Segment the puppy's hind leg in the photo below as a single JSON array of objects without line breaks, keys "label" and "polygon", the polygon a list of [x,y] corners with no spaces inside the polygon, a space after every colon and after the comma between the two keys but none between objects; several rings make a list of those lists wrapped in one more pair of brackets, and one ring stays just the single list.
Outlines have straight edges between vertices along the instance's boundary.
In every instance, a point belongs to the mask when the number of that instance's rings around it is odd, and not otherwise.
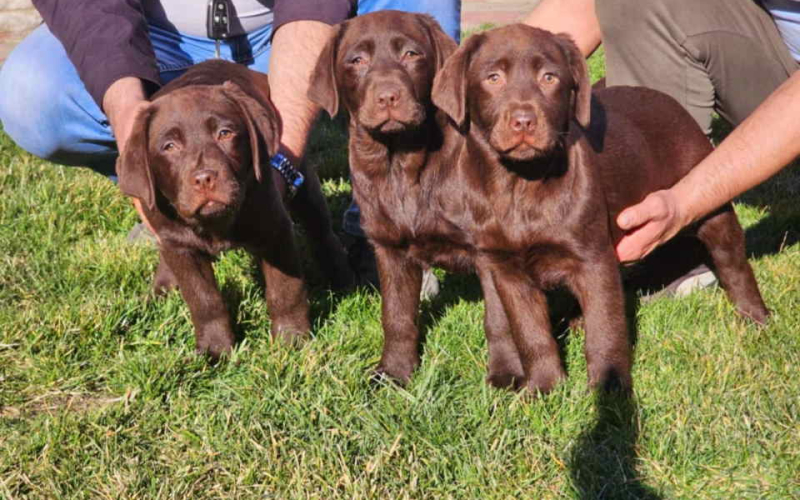
[{"label": "puppy's hind leg", "polygon": [[154,277],[153,286],[153,292],[158,296],[163,296],[178,288],[178,281],[174,274],[159,252],[159,263]]},{"label": "puppy's hind leg", "polygon": [[731,204],[727,204],[718,211],[700,222],[697,229],[697,237],[703,242],[710,254],[716,273],[728,296],[740,314],[760,324],[765,324],[769,316],[769,312],[764,303],[754,276],[752,268],[746,258],[745,239],[744,232],[736,217]]}]

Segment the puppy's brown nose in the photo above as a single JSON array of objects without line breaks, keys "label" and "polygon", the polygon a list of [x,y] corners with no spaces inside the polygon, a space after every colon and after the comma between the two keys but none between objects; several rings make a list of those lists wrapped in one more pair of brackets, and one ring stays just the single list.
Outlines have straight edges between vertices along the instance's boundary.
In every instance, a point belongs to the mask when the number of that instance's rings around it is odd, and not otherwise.
[{"label": "puppy's brown nose", "polygon": [[533,130],[536,124],[536,118],[534,113],[529,110],[516,110],[511,113],[510,127],[516,132],[529,132]]},{"label": "puppy's brown nose", "polygon": [[380,90],[377,95],[377,103],[379,108],[382,109],[393,108],[397,106],[400,100],[400,90],[397,88],[389,88]]},{"label": "puppy's brown nose", "polygon": [[194,185],[196,189],[203,190],[213,190],[217,177],[217,172],[210,170],[202,170],[195,173],[194,176]]}]

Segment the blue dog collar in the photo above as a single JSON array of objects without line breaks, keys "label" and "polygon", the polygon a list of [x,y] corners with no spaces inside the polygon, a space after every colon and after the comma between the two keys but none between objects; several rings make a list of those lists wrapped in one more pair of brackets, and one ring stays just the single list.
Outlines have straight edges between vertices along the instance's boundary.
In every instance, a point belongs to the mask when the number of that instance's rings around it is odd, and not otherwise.
[{"label": "blue dog collar", "polygon": [[290,160],[281,153],[276,153],[270,160],[270,165],[279,172],[286,182],[287,186],[287,194],[290,199],[294,197],[304,182],[304,177],[292,164]]}]

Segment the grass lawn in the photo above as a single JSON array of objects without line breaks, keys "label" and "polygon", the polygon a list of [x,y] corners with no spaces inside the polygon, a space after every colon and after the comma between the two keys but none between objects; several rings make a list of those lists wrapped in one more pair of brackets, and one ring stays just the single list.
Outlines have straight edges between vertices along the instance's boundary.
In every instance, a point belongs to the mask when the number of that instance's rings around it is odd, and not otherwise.
[{"label": "grass lawn", "polygon": [[[243,339],[229,361],[213,367],[193,355],[194,337],[186,306],[177,292],[158,300],[148,293],[158,256],[153,247],[128,245],[124,237],[137,219],[130,204],[109,181],[84,169],[54,167],[20,151],[0,132],[0,498],[344,498],[448,498],[481,499],[609,498],[681,499],[800,498],[800,290],[800,204],[800,172],[789,170],[741,199],[736,208],[748,230],[748,247],[764,297],[775,316],[763,330],[738,319],[721,289],[708,289],[681,299],[659,299],[640,306],[634,372],[636,397],[628,402],[587,393],[582,331],[571,331],[561,336],[569,379],[540,401],[490,388],[484,383],[486,351],[479,286],[473,277],[446,275],[441,296],[423,306],[422,319],[427,338],[421,367],[407,388],[370,383],[370,370],[378,361],[382,342],[379,294],[370,290],[335,296],[318,287],[319,277],[309,263],[314,338],[297,351],[270,342],[268,314],[248,256],[238,251],[224,255],[215,269]],[[310,159],[323,172],[325,191],[338,218],[349,198],[344,135],[329,123],[316,132]],[[595,78],[603,72],[601,59],[592,63]]]}]

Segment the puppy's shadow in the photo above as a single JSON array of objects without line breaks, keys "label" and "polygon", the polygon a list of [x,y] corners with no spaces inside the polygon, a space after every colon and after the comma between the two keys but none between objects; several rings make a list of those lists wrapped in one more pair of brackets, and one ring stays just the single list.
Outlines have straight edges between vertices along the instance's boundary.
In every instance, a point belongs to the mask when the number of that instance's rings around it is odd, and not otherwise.
[{"label": "puppy's shadow", "polygon": [[757,258],[775,254],[781,252],[784,248],[800,242],[800,212],[797,208],[796,199],[800,191],[800,171],[790,166],[771,180],[737,198],[737,202],[767,211],[768,215],[746,229],[746,241],[748,258]]},{"label": "puppy's shadow", "polygon": [[637,403],[634,397],[627,397],[613,393],[598,393],[595,398],[596,419],[592,425],[581,433],[571,451],[568,462],[572,481],[580,499],[635,499],[658,500],[663,497],[655,490],[644,484],[637,468],[637,444],[641,422]]}]

